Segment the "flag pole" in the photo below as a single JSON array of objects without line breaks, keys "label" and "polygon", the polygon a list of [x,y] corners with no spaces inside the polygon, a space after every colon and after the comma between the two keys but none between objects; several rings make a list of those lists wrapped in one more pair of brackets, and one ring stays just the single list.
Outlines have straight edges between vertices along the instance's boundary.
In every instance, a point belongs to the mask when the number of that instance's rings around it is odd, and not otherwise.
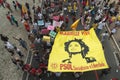
[{"label": "flag pole", "polygon": [[99,77],[97,71],[96,70],[94,71],[96,78],[96,80],[99,80]]}]

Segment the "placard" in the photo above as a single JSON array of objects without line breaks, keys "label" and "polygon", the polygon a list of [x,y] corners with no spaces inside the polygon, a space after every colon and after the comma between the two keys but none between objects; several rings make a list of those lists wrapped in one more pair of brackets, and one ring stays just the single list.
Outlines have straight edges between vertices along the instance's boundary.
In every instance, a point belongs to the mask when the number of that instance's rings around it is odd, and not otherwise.
[{"label": "placard", "polygon": [[41,40],[48,42],[50,42],[50,36],[43,36],[43,39]]},{"label": "placard", "polygon": [[54,38],[55,38],[55,37],[57,33],[54,31],[50,31],[49,35]]},{"label": "placard", "polygon": [[42,20],[38,20],[38,26],[43,26],[44,25],[44,21]]},{"label": "placard", "polygon": [[54,26],[50,25],[46,28],[49,30],[54,30],[56,28]]}]

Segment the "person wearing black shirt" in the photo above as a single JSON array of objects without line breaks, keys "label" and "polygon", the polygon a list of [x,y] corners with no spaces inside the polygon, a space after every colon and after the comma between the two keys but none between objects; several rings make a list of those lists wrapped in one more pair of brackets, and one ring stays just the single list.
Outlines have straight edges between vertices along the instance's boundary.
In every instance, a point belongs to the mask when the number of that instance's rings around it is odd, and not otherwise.
[{"label": "person wearing black shirt", "polygon": [[4,34],[0,34],[1,40],[5,42],[6,42],[10,39],[8,37],[3,35]]}]

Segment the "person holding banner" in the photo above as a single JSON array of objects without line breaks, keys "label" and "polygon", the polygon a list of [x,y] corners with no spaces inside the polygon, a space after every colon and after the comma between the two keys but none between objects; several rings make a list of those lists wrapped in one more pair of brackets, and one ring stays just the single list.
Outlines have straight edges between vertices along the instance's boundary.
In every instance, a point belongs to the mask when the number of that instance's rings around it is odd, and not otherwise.
[{"label": "person holding banner", "polygon": [[111,71],[111,67],[110,67],[106,69],[103,69],[102,71],[100,77],[108,75]]},{"label": "person holding banner", "polygon": [[83,74],[81,71],[81,73],[77,72],[74,72],[73,74],[75,78],[75,80],[79,80]]}]

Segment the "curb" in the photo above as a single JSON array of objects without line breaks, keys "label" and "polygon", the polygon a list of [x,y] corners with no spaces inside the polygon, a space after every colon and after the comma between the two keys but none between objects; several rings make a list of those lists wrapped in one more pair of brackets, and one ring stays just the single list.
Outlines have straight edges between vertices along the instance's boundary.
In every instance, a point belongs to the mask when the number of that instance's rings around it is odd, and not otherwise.
[{"label": "curb", "polygon": [[[120,66],[120,48],[118,44],[117,45],[117,41],[116,41],[114,36],[113,35],[111,36],[113,41],[114,42],[116,47],[117,47],[118,51],[117,53],[116,51],[113,53],[116,59],[117,66]],[[109,34],[111,32],[110,27],[109,29],[107,22],[105,25],[107,30],[108,30]]]},{"label": "curb", "polygon": [[[120,49],[119,45],[118,45],[116,40],[115,39],[113,35],[112,34],[112,38],[119,52],[120,53]],[[109,27],[108,26],[107,22],[106,24],[105,24],[107,29],[109,32],[110,33],[111,32]],[[119,57],[120,55],[119,53]]]}]

